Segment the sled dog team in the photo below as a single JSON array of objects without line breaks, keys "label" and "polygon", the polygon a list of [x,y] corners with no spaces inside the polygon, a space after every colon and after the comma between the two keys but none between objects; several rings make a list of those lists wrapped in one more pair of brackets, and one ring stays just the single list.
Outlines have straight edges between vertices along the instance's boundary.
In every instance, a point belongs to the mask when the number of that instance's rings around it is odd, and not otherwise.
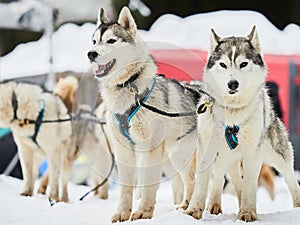
[{"label": "sled dog team", "polygon": [[[100,160],[101,156],[109,151],[104,141],[108,141],[115,156],[121,193],[116,212],[112,217],[112,222],[152,218],[156,201],[156,195],[162,171],[170,178],[173,189],[174,202],[188,214],[199,220],[206,209],[215,214],[221,213],[221,195],[223,191],[225,174],[235,188],[239,205],[238,219],[245,221],[253,221],[257,220],[256,203],[256,192],[259,179],[263,179],[260,173],[266,173],[273,179],[265,164],[275,167],[283,176],[292,196],[294,207],[300,207],[300,191],[293,169],[293,148],[284,125],[274,112],[265,84],[267,73],[267,69],[262,57],[259,39],[255,26],[247,37],[219,37],[212,29],[207,63],[204,70],[203,82],[186,83],[156,75],[157,69],[155,62],[139,36],[135,22],[128,8],[123,7],[116,23],[108,20],[103,9],[99,11],[97,28],[93,35],[93,45],[88,53],[94,74],[98,81],[103,101],[94,113],[100,118],[106,117],[107,124],[102,132],[88,131],[74,137],[71,121],[62,123],[44,123],[40,121],[67,119],[69,116],[63,95],[74,96],[74,93],[65,93],[70,88],[63,85],[56,90],[56,94],[49,93],[34,85],[10,82],[0,84],[0,127],[10,127],[18,147],[24,178],[24,189],[21,195],[32,195],[39,164],[46,156],[49,164],[48,172],[41,183],[39,193],[45,193],[49,181],[50,199],[68,201],[67,184],[70,177],[72,163],[79,154],[78,146],[81,152],[96,154],[88,149],[95,149],[100,159],[92,162],[95,167],[107,170],[108,165],[100,165],[110,160]],[[133,190],[135,186],[139,192],[140,200],[139,207],[132,212]],[[107,198],[107,183],[98,190],[99,197]],[[61,178],[63,189],[60,197],[58,191],[58,182]],[[272,182],[266,185],[272,193]],[[104,177],[95,181],[99,183]],[[29,124],[28,119],[35,122]]]}]

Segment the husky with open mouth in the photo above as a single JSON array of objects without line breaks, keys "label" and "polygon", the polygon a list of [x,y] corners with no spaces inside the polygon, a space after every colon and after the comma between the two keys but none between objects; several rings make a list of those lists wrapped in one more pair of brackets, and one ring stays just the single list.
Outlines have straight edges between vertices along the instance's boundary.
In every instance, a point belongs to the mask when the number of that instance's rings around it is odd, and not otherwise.
[{"label": "husky with open mouth", "polygon": [[[138,36],[135,22],[128,8],[124,7],[121,11],[117,22],[109,22],[104,13],[103,9],[100,10],[98,19],[97,28],[93,36],[93,47],[88,53],[95,75],[99,81],[102,95],[108,111],[108,122],[109,132],[112,137],[119,174],[119,180],[121,187],[121,194],[119,204],[116,212],[112,218],[112,222],[123,221],[130,219],[134,220],[152,217],[155,205],[156,192],[158,188],[161,172],[170,161],[173,168],[180,174],[184,184],[184,193],[183,200],[179,207],[187,208],[193,191],[194,175],[192,159],[197,140],[195,129],[196,125],[196,116],[176,118],[165,117],[150,111],[140,106],[141,101],[165,111],[172,112],[182,112],[195,110],[193,95],[186,94],[184,88],[179,82],[156,75],[157,67],[148,50]],[[140,203],[136,211],[132,213],[132,201],[133,187],[136,182],[142,190]]]}]

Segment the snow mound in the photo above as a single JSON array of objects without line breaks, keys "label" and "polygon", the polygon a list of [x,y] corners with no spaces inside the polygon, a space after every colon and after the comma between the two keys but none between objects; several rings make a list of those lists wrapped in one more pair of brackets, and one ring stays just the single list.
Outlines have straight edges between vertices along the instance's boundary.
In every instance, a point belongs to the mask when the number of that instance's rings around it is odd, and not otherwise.
[{"label": "snow mound", "polygon": [[300,55],[300,27],[295,24],[290,24],[282,31],[276,28],[268,19],[258,12],[250,11],[229,11],[225,10],[208,13],[198,14],[183,18],[174,15],[168,14],[161,16],[152,26],[149,31],[141,31],[141,35],[145,41],[151,41],[164,42],[176,45],[183,48],[197,49],[207,51],[209,46],[209,37],[210,29],[213,28],[219,36],[223,37],[228,36],[245,36],[249,34],[253,26],[256,25],[258,30],[263,52],[270,54],[284,54],[291,55],[296,54]]},{"label": "snow mound", "polygon": [[[150,48],[161,49],[180,48],[191,49],[195,49],[207,51],[209,42],[209,31],[213,27],[219,36],[245,36],[249,34],[253,26],[257,26],[261,42],[262,49],[264,53],[272,54],[295,55],[300,55],[300,27],[295,24],[290,24],[281,32],[261,14],[253,11],[218,11],[214,12],[194,15],[184,18],[169,14],[161,16],[152,26],[149,31],[140,30],[139,32],[144,40]],[[89,62],[86,55],[91,46],[91,37],[97,25],[90,23],[86,23],[81,26],[70,24],[66,24],[60,27],[53,35],[52,45],[53,47],[53,72],[60,72],[69,71],[80,72],[86,72],[89,67]],[[42,37],[39,41],[18,45],[11,53],[0,59],[0,79],[7,79],[24,76],[29,76],[48,73],[51,70],[49,62],[50,48],[49,41],[46,37]]]},{"label": "snow mound", "polygon": [[[53,54],[53,68],[54,72],[63,72],[67,71],[84,72],[89,68],[89,62],[86,55],[91,45],[92,35],[95,29],[96,25],[91,23],[86,23],[81,26],[69,23],[62,26],[54,33],[52,38]],[[9,79],[17,77],[29,76],[49,73],[48,72],[51,70],[49,61],[50,57],[50,50],[51,50],[49,38],[44,36],[37,41],[18,45],[12,52],[0,59],[0,79]]]}]

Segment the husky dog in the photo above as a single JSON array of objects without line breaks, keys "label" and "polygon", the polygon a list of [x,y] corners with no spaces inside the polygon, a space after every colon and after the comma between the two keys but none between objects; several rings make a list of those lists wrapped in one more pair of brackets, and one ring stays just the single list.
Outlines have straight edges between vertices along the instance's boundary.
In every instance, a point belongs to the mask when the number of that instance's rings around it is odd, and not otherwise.
[{"label": "husky dog", "polygon": [[[221,38],[211,29],[211,36],[209,58],[204,73],[204,83],[205,89],[215,101],[208,113],[198,116],[198,135],[200,146],[197,150],[197,179],[193,196],[186,213],[197,219],[201,218],[205,207],[209,177],[213,177],[212,193],[208,201],[208,210],[212,213],[217,214],[221,212],[221,197],[224,173],[228,172],[235,187],[239,201],[239,208],[238,219],[245,221],[253,221],[257,219],[256,202],[257,179],[263,162],[275,167],[284,177],[292,196],[294,207],[300,207],[300,189],[294,176],[293,163],[293,148],[288,139],[288,135],[282,121],[274,114],[265,86],[267,70],[261,55],[260,43],[255,25],[248,37],[235,37]],[[210,159],[208,155],[214,155]]]},{"label": "husky dog", "polygon": [[[102,8],[99,13],[97,27],[93,37],[93,47],[88,53],[96,77],[100,81],[101,93],[108,112],[108,129],[114,143],[114,148],[119,175],[119,180],[121,187],[121,194],[119,204],[116,212],[112,218],[112,222],[123,221],[130,219],[135,220],[145,218],[152,218],[155,205],[156,192],[158,188],[162,168],[165,162],[170,161],[172,166],[180,173],[184,184],[184,194],[183,201],[179,206],[183,208],[187,207],[193,191],[194,178],[192,158],[195,150],[197,137],[195,129],[197,116],[177,118],[165,117],[152,112],[140,106],[140,102],[146,103],[165,111],[172,112],[190,111],[195,109],[192,96],[186,95],[182,86],[177,81],[165,78],[161,76],[156,76],[156,65],[137,33],[137,28],[133,18],[128,8],[124,7],[121,11],[117,22],[109,22]],[[142,190],[140,203],[136,212],[131,214],[133,189],[136,179]]]},{"label": "husky dog", "polygon": [[[53,94],[48,92],[44,92],[39,86],[25,83],[6,82],[0,84],[0,127],[9,127],[12,131],[14,139],[17,145],[25,184],[21,195],[30,196],[33,194],[35,180],[38,175],[38,168],[45,155],[48,160],[48,170],[50,189],[50,199],[59,200],[59,177],[61,178],[62,184],[62,188],[61,201],[68,201],[67,184],[70,177],[72,165],[75,155],[75,142],[72,133],[71,122],[57,123],[41,123],[42,120],[48,120],[67,119],[69,116],[65,107],[59,96]],[[42,193],[46,192],[47,178],[38,191]],[[34,120],[34,124],[27,123],[27,120]]]},{"label": "husky dog", "polygon": [[[82,109],[84,113],[81,119],[72,121],[73,133],[75,136],[77,146],[82,158],[85,160],[91,172],[92,179],[95,185],[102,183],[109,173],[113,162],[112,161],[110,151],[112,150],[110,146],[111,144],[106,138],[106,125],[100,125],[91,121],[86,120],[86,116],[91,118],[94,114],[100,119],[105,119],[106,110],[105,109],[104,104],[100,104],[96,109],[94,113],[91,106],[81,103],[78,99],[75,103],[75,95],[80,95],[80,91],[77,92],[77,87],[81,88],[78,84],[78,79],[74,76],[68,76],[64,78],[60,78],[54,87],[53,92],[61,98],[67,108],[69,113],[77,113]],[[109,183],[107,181],[94,192],[96,196],[102,199],[108,199],[108,193]],[[74,170],[73,174],[77,172]]]},{"label": "husky dog", "polygon": [[[261,186],[265,187],[269,194],[272,200],[274,200],[275,195],[274,186],[274,181],[275,173],[272,168],[268,165],[267,164],[263,164],[258,178],[258,185]],[[190,83],[182,82],[186,90],[195,90],[192,92],[196,95],[195,98],[199,100],[200,98],[200,102],[213,103],[214,101],[208,93],[204,92],[203,93],[204,87],[203,81],[193,80]],[[230,180],[226,179],[229,183],[229,185],[225,184],[224,191],[224,192],[228,192],[234,194],[235,194],[234,188],[231,184]]]}]

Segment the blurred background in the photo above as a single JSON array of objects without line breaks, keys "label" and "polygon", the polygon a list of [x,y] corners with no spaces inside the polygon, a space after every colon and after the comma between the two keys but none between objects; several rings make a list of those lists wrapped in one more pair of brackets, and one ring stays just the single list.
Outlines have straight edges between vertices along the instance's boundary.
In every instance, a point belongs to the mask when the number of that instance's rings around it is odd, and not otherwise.
[{"label": "blurred background", "polygon": [[[222,10],[253,10],[261,13],[265,16],[279,29],[284,29],[288,24],[293,23],[300,24],[300,1],[296,0],[275,1],[269,0],[253,0],[249,1],[241,0],[187,0],[183,1],[163,0],[158,1],[148,0],[86,0],[84,1],[76,0],[0,0],[0,55],[3,56],[12,50],[17,44],[31,40],[36,40],[40,38],[42,34],[41,29],[25,29],[30,27],[29,22],[35,18],[43,15],[38,12],[42,5],[52,7],[54,13],[53,17],[55,25],[54,30],[64,23],[71,22],[82,24],[88,21],[95,22],[97,14],[97,9],[101,7],[105,8],[111,18],[115,18],[117,14],[124,5],[129,5],[140,29],[148,30],[155,20],[163,14],[170,13],[183,17],[189,16],[194,14]],[[35,21],[37,27],[41,22]],[[10,21],[3,19],[8,17]]]}]

